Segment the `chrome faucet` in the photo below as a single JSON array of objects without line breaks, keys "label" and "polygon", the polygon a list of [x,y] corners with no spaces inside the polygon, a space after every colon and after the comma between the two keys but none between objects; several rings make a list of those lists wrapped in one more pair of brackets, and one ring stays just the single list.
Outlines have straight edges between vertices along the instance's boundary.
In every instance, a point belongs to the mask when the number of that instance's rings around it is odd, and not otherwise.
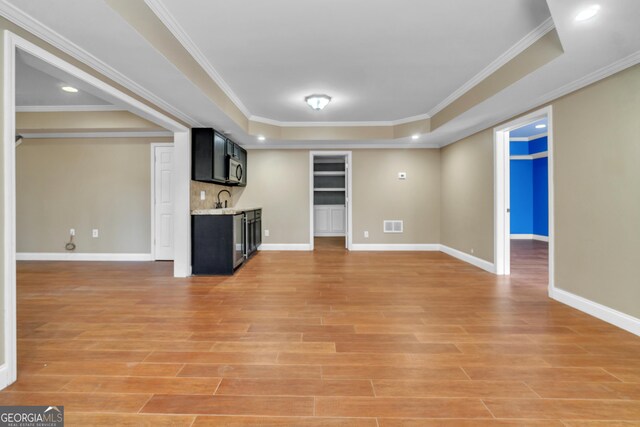
[{"label": "chrome faucet", "polygon": [[[229,199],[231,199],[231,194],[228,190],[224,189],[222,190],[220,190],[217,195],[217,201],[215,204],[215,208],[218,209],[222,208],[222,203],[220,199],[220,194],[224,192],[225,192],[229,195]],[[227,206],[228,200],[225,200],[224,205],[225,208],[227,208]]]}]

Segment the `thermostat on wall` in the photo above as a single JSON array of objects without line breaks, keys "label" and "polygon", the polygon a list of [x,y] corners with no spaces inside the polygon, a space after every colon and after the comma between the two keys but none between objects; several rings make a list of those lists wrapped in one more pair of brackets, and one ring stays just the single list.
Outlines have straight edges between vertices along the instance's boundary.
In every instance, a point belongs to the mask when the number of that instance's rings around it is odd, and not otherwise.
[{"label": "thermostat on wall", "polygon": [[406,172],[399,172],[398,175],[398,179],[402,180],[406,180],[407,176]]}]

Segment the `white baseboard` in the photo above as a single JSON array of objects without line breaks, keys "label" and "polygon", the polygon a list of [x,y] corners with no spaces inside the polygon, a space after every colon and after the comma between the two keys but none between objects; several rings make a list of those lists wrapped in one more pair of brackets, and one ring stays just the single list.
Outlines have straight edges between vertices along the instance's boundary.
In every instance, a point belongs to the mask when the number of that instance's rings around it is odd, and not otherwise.
[{"label": "white baseboard", "polygon": [[440,251],[440,244],[352,244],[351,250],[354,251]]},{"label": "white baseboard", "polygon": [[6,363],[5,363],[0,366],[0,390],[4,389],[5,388],[10,385],[14,381],[10,381],[8,367]]},{"label": "white baseboard", "polygon": [[263,251],[311,251],[311,244],[264,244],[264,243],[259,246],[258,250]]},{"label": "white baseboard", "polygon": [[535,240],[548,242],[550,237],[541,235],[533,234],[511,234],[510,237],[511,240]]},{"label": "white baseboard", "polygon": [[549,297],[583,312],[616,326],[636,335],[640,336],[640,319],[634,317],[566,291],[556,288],[549,289]]},{"label": "white baseboard", "polygon": [[153,261],[151,254],[139,253],[16,253],[16,260],[21,261]]},{"label": "white baseboard", "polygon": [[494,274],[496,273],[495,264],[489,262],[458,250],[449,247],[445,245],[440,245],[440,250],[445,253],[458,259],[473,265],[484,270]]}]

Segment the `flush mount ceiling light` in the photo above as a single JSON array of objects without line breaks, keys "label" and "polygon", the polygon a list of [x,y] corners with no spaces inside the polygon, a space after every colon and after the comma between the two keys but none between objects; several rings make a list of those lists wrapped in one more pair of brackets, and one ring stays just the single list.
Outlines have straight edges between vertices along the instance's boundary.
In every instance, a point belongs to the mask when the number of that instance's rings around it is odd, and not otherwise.
[{"label": "flush mount ceiling light", "polygon": [[546,128],[546,125],[544,124],[539,124],[534,127],[537,129],[541,129]]},{"label": "flush mount ceiling light", "polygon": [[576,21],[580,22],[588,20],[592,18],[598,13],[601,8],[599,5],[592,5],[582,10],[575,18]]},{"label": "flush mount ceiling light", "polygon": [[79,90],[74,87],[70,86],[62,86],[61,89],[66,92],[71,93],[77,93],[78,91]]},{"label": "flush mount ceiling light", "polygon": [[412,140],[418,140],[420,136],[419,134],[415,134],[411,136]]},{"label": "flush mount ceiling light", "polygon": [[327,106],[332,99],[328,95],[320,94],[313,94],[315,95],[310,95],[305,98],[306,103],[313,109],[317,111],[321,110]]},{"label": "flush mount ceiling light", "polygon": [[260,135],[257,137],[258,141],[264,141],[266,140],[265,136]]}]

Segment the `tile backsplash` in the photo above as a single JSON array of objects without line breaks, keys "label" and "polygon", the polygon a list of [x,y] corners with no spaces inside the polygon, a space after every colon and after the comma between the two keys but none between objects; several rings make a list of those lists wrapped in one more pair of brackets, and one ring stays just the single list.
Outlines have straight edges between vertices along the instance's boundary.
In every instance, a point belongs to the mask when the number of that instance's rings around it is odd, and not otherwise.
[{"label": "tile backsplash", "polygon": [[[211,209],[215,207],[216,197],[219,191],[226,189],[231,192],[232,197],[227,207],[234,207],[239,196],[244,189],[240,187],[230,187],[214,184],[195,181],[191,181],[190,188],[190,206],[191,210],[200,209]],[[228,195],[224,192],[221,196],[221,201],[228,200]],[[204,201],[200,199],[200,192],[205,191],[205,199]]]}]

